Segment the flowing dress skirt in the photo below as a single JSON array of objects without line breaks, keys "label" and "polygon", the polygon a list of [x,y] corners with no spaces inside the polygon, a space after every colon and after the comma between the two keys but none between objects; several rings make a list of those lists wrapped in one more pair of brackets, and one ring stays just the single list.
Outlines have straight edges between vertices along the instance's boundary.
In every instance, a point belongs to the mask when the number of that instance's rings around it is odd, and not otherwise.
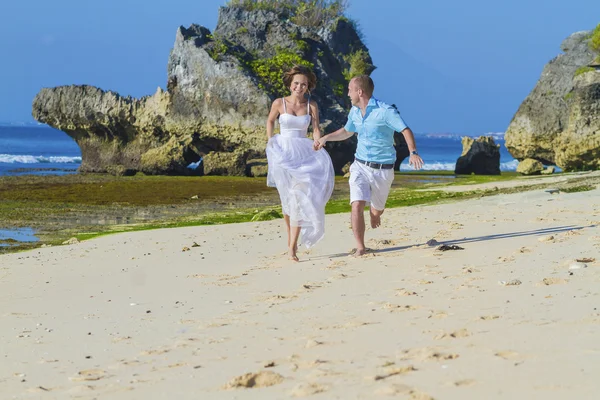
[{"label": "flowing dress skirt", "polygon": [[325,205],[331,196],[334,185],[334,169],[329,155],[324,148],[317,151],[313,150],[313,140],[305,137],[295,137],[279,134],[272,137],[267,144],[266,152],[268,160],[268,167],[267,186],[276,187],[280,196],[283,213],[289,216],[291,227],[301,227],[300,240],[308,249],[324,237]]}]

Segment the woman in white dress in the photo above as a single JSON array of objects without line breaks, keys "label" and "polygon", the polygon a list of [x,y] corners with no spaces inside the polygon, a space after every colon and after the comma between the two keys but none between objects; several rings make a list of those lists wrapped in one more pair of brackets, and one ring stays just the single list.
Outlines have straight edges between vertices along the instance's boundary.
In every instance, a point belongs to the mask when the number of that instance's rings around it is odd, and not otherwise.
[{"label": "woman in white dress", "polygon": [[[288,238],[289,258],[297,262],[298,238],[308,249],[324,237],[324,226],[325,206],[332,194],[334,183],[334,171],[330,157],[324,149],[314,150],[313,143],[321,137],[318,106],[314,100],[310,100],[309,93],[316,85],[316,77],[308,67],[296,66],[284,74],[283,82],[290,90],[290,95],[273,101],[266,125],[268,140],[266,151],[268,160],[267,186],[277,187],[280,196]],[[274,122],[278,119],[280,126],[280,134],[274,135]],[[307,137],[308,128],[312,121],[313,141]]]}]

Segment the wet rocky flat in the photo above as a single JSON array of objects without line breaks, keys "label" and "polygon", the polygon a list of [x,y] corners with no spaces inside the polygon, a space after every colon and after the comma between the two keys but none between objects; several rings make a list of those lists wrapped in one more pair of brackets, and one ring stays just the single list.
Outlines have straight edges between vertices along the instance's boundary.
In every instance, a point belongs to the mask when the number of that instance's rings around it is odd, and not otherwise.
[{"label": "wet rocky flat", "polygon": [[[175,176],[146,176],[120,177],[98,174],[78,174],[57,176],[9,176],[0,178],[0,253],[62,243],[74,237],[84,239],[112,232],[155,228],[244,222],[263,217],[269,219],[280,217],[279,197],[276,189],[267,187],[265,178],[226,177],[218,176],[189,177]],[[388,207],[397,207],[471,196],[470,188],[474,190],[473,184],[501,185],[501,182],[519,180],[515,174],[508,173],[498,176],[456,176],[448,172],[396,173]],[[347,179],[337,176],[334,193],[326,209],[327,213],[349,212]],[[461,185],[462,191],[441,191],[441,189]]]}]

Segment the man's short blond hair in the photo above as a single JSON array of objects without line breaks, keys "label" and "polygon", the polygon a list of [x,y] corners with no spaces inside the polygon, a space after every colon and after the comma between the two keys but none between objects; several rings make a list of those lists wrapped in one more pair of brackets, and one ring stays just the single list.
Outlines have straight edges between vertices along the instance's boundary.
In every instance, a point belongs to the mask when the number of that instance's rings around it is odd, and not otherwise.
[{"label": "man's short blond hair", "polygon": [[366,75],[360,75],[353,78],[352,79],[357,87],[357,88],[362,90],[369,98],[373,95],[374,89],[374,83],[370,76]]}]

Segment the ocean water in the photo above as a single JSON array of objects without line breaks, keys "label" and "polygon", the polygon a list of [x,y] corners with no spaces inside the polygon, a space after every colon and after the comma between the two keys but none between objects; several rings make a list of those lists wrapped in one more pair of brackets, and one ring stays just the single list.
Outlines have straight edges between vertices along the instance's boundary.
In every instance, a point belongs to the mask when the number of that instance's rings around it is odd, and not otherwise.
[{"label": "ocean water", "polygon": [[[75,173],[81,162],[81,154],[76,142],[65,133],[48,127],[12,127],[0,126],[0,175],[39,174],[37,175],[52,174],[57,175]],[[417,147],[421,156],[425,162],[424,170],[454,170],[456,160],[462,152],[461,135],[416,134]],[[501,171],[515,171],[518,163],[509,153],[504,146],[504,140],[502,134],[493,134],[496,143],[500,144],[501,164]],[[408,171],[413,169],[407,164],[407,158],[400,168],[401,171]]]},{"label": "ocean water", "polygon": [[[460,156],[462,152],[462,145],[461,141],[463,136],[468,136],[470,135],[448,134],[415,134],[415,138],[417,149],[425,164],[422,170],[436,170],[453,171],[457,160]],[[492,136],[496,144],[500,144],[500,171],[516,171],[518,161],[513,158],[506,148],[503,133],[486,133],[479,136]],[[400,171],[407,171],[414,170],[408,164],[408,157],[400,166]]]},{"label": "ocean water", "polygon": [[75,173],[81,162],[81,154],[76,142],[65,133],[48,127],[10,127],[0,126],[0,175],[14,175],[29,174],[42,175],[51,174],[58,175]]}]

